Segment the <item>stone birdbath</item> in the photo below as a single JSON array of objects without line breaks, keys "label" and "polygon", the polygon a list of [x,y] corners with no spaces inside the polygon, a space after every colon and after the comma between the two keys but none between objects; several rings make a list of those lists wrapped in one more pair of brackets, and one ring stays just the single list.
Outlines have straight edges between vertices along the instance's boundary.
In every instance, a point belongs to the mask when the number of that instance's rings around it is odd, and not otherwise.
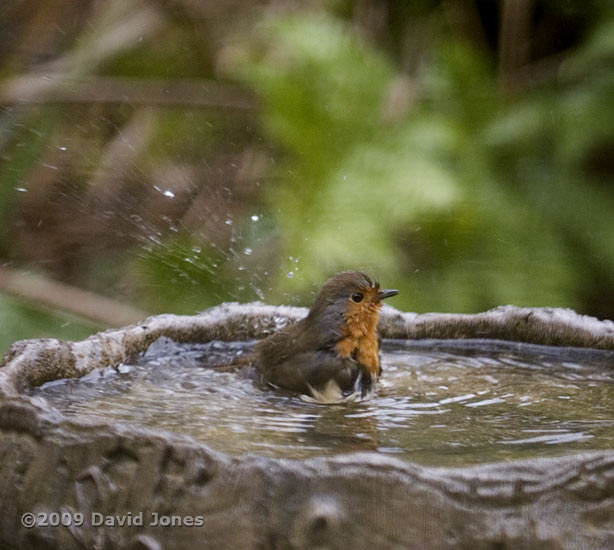
[{"label": "stone birdbath", "polygon": [[[0,503],[0,548],[67,549],[87,548],[192,549],[211,548],[240,549],[377,549],[518,548],[545,549],[614,548],[614,449],[459,467],[427,466],[375,452],[344,453],[301,459],[272,458],[255,454],[228,454],[180,433],[66,416],[38,397],[33,390],[54,380],[83,377],[92,371],[122,365],[145,351],[162,336],[180,343],[253,340],[267,335],[282,323],[293,322],[306,314],[302,308],[225,304],[194,316],[159,315],[123,329],[105,331],[78,343],[47,339],[16,342],[5,355],[0,370]],[[417,341],[432,339],[451,341],[492,340],[559,347],[562,354],[577,347],[600,350],[605,370],[614,366],[614,324],[559,309],[531,309],[506,306],[476,315],[415,314],[384,308],[379,327],[384,338]]]}]

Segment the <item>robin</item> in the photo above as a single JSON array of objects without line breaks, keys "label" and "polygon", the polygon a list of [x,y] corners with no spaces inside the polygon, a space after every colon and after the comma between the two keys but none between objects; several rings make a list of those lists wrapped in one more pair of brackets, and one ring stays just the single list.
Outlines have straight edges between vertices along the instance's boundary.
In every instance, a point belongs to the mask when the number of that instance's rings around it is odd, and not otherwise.
[{"label": "robin", "polygon": [[349,271],[337,274],[326,282],[318,294],[306,317],[295,324],[287,326],[258,343],[254,350],[254,358],[260,377],[270,385],[301,393],[306,400],[322,402],[333,402],[364,398],[371,390],[381,373],[377,327],[382,300],[397,295],[398,290],[381,290],[379,284],[361,271]]}]

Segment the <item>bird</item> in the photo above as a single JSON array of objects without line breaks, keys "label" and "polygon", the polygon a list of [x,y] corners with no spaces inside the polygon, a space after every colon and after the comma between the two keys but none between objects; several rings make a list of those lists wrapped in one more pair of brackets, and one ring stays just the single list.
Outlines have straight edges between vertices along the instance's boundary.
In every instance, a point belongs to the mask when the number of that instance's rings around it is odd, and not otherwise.
[{"label": "bird", "polygon": [[398,294],[398,290],[380,288],[380,283],[361,271],[346,271],[337,274],[326,281],[316,297],[306,317],[292,325],[288,325],[257,343],[254,349],[254,362],[261,379],[270,386],[298,393],[306,401],[329,403],[363,399],[371,395],[375,383],[381,375],[381,366],[379,353],[380,341],[377,329],[382,301]]}]

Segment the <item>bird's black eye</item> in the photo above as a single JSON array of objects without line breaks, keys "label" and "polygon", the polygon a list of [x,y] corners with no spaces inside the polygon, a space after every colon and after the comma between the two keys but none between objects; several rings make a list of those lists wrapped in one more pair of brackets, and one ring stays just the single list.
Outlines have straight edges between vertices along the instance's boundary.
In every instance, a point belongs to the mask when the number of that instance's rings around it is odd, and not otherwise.
[{"label": "bird's black eye", "polygon": [[353,302],[358,303],[362,301],[363,299],[363,294],[361,293],[355,293],[353,294],[352,294],[351,298]]}]

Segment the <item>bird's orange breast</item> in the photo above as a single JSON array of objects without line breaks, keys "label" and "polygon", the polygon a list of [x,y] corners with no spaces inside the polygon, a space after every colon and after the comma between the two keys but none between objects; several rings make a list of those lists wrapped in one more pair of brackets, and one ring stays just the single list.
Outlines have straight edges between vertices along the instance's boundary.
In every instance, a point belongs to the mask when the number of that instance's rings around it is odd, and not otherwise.
[{"label": "bird's orange breast", "polygon": [[371,376],[372,380],[376,380],[380,372],[379,347],[377,335],[377,327],[381,305],[377,303],[356,304],[350,303],[345,318],[345,324],[341,327],[342,333],[342,338],[337,345],[337,352],[344,357],[352,357],[368,371]]}]

